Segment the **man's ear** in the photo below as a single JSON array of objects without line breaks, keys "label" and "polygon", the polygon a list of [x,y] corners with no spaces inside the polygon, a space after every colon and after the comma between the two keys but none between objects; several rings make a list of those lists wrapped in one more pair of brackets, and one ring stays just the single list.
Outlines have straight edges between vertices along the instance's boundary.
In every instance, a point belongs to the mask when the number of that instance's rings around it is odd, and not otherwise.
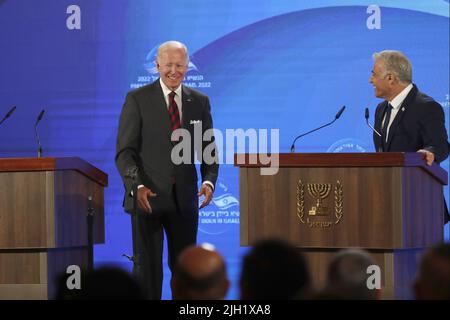
[{"label": "man's ear", "polygon": [[388,77],[388,81],[392,82],[391,83],[391,84],[395,84],[399,82],[398,81],[397,77],[393,74],[389,74]]}]

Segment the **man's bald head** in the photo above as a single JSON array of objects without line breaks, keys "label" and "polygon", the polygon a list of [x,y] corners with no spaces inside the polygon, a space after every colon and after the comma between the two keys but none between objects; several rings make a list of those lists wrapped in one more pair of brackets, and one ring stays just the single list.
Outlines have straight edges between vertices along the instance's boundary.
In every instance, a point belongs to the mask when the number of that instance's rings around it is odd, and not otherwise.
[{"label": "man's bald head", "polygon": [[206,246],[192,246],[185,249],[178,258],[172,282],[172,290],[175,299],[222,299],[225,297],[229,287],[229,282],[227,278],[226,266],[223,257],[215,250]]},{"label": "man's bald head", "polygon": [[180,50],[185,56],[186,61],[188,64],[189,60],[189,56],[187,46],[181,42],[173,40],[171,40],[163,43],[158,47],[157,52],[157,62],[159,62],[165,52],[171,50]]}]

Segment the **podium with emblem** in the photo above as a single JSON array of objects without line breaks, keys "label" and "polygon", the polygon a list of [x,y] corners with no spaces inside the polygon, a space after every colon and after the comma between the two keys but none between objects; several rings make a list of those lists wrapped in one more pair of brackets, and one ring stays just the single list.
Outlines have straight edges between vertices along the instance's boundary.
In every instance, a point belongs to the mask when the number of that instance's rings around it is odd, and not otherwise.
[{"label": "podium with emblem", "polygon": [[93,244],[104,243],[104,188],[109,182],[106,174],[80,158],[72,157],[70,158],[10,158],[0,159],[0,299],[52,299],[57,291],[58,276],[69,276],[66,270],[86,270],[93,266]]},{"label": "podium with emblem", "polygon": [[319,287],[325,283],[327,265],[331,258],[341,248],[361,248],[369,251],[380,269],[382,292],[384,299],[411,299],[410,287],[418,265],[420,256],[425,249],[443,240],[444,195],[442,186],[448,183],[448,173],[438,165],[427,166],[419,153],[290,153],[270,156],[271,160],[278,159],[279,170],[276,174],[266,175],[260,170],[273,164],[261,164],[259,155],[235,154],[235,165],[240,169],[240,246],[249,246],[261,239],[274,237],[286,240],[300,248],[308,260],[314,284]]}]

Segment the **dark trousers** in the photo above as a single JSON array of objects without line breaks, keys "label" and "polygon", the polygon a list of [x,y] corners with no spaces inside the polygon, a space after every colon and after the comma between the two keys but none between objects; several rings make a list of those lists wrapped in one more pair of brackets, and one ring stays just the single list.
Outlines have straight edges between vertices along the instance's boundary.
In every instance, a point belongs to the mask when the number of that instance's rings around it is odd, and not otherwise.
[{"label": "dark trousers", "polygon": [[194,213],[188,217],[182,216],[179,211],[174,192],[172,197],[164,201],[164,206],[158,212],[146,213],[139,210],[137,214],[132,216],[133,241],[135,261],[133,273],[137,280],[140,284],[145,295],[148,299],[157,300],[161,300],[163,277],[163,253],[164,231],[167,237],[168,253],[168,262],[170,270],[173,273],[177,258],[181,252],[187,247],[196,243],[198,223],[198,213]]}]

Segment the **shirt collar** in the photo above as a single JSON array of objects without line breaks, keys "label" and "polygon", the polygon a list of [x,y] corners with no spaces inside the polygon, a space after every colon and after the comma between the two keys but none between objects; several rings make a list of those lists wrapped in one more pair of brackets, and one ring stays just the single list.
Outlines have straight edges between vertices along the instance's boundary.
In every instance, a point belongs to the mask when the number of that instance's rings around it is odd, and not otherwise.
[{"label": "shirt collar", "polygon": [[413,87],[412,83],[411,83],[403,89],[396,97],[389,102],[391,105],[393,109],[397,109],[400,108],[400,107],[407,96],[412,89]]},{"label": "shirt collar", "polygon": [[[162,90],[163,90],[164,96],[168,96],[173,90],[172,90],[165,85],[161,78],[159,79]],[[175,92],[177,96],[181,97],[182,89],[182,85],[181,85],[173,92]]]}]

